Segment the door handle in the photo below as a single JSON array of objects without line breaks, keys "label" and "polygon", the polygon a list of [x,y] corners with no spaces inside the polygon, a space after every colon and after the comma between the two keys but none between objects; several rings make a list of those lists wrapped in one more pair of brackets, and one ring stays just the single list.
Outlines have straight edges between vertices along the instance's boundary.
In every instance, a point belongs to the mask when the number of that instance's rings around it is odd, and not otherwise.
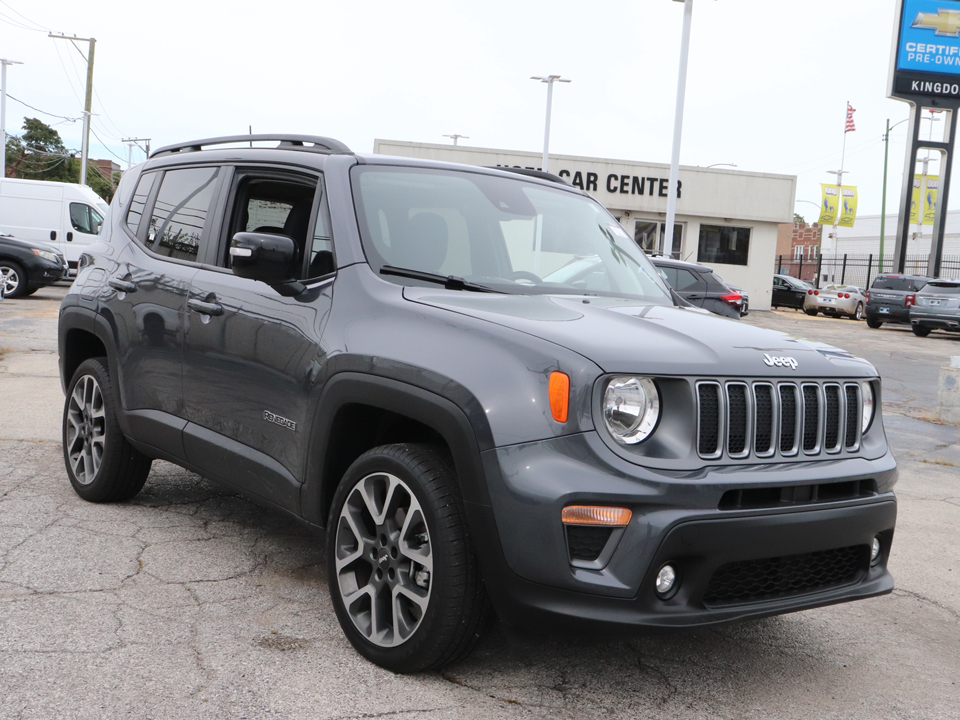
[{"label": "door handle", "polygon": [[55,231],[51,231],[50,234],[50,240],[52,241],[56,241],[57,237],[57,232]]},{"label": "door handle", "polygon": [[131,293],[137,291],[137,284],[128,280],[124,280],[113,277],[108,279],[108,284],[113,288],[122,292]]},{"label": "door handle", "polygon": [[73,240],[73,232],[69,232],[68,230],[67,235],[67,240],[68,242]]},{"label": "door handle", "polygon": [[189,308],[200,314],[211,316],[219,316],[223,314],[223,306],[216,302],[208,302],[196,299],[189,299],[187,304]]}]

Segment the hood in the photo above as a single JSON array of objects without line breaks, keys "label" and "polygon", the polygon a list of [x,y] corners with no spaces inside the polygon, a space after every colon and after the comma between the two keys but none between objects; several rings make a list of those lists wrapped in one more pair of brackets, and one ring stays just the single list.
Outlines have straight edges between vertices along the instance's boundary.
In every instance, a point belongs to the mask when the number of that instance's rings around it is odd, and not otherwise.
[{"label": "hood", "polygon": [[870,363],[832,346],[757,327],[692,308],[640,304],[636,301],[620,298],[543,295],[506,295],[471,293],[406,286],[404,296],[410,301],[478,318],[558,344],[591,360],[606,372],[690,376],[725,376],[787,378],[794,377],[865,377],[877,374]]},{"label": "hood", "polygon": [[4,245],[20,247],[26,249],[38,249],[43,250],[57,254],[62,254],[56,246],[51,244],[22,239],[11,235],[0,235],[0,245]]}]

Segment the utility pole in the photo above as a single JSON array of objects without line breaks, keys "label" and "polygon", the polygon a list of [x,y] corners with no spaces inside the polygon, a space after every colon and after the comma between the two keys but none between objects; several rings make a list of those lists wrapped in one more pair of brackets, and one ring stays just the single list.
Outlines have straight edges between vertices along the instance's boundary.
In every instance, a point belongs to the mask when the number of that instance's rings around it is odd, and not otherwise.
[{"label": "utility pole", "polygon": [[684,12],[681,38],[680,59],[675,109],[674,128],[668,186],[666,224],[660,252],[669,252],[672,258],[674,239],[674,233],[679,177],[679,162],[681,143],[688,59],[693,7],[693,0],[675,0],[684,4]]},{"label": "utility pole", "polygon": [[149,155],[149,145],[150,139],[138,138],[128,138],[122,140],[123,143],[128,145],[128,165],[127,170],[129,170],[132,165],[132,150],[134,145],[140,147],[139,143],[143,142],[147,143],[146,148],[146,154]]},{"label": "utility pole", "polygon": [[0,65],[2,65],[2,70],[0,70],[0,99],[0,145],[2,145],[2,159],[0,159],[0,179],[6,178],[5,154],[6,144],[5,119],[6,93],[6,70],[8,65],[23,64],[21,62],[4,59],[0,59]]},{"label": "utility pole", "polygon": [[89,140],[92,109],[93,80],[94,57],[96,40],[92,38],[81,38],[60,34],[50,33],[47,37],[72,41],[85,41],[89,43],[88,55],[86,59],[87,63],[87,73],[85,101],[83,120],[84,120],[81,159],[81,170],[80,183],[86,185],[89,150]]}]

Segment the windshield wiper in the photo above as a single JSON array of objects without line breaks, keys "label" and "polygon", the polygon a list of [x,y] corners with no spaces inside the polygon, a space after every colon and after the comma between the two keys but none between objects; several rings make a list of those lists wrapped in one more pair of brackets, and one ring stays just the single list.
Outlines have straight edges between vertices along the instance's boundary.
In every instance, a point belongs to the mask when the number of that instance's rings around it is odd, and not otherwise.
[{"label": "windshield wiper", "polygon": [[443,285],[446,289],[493,293],[502,293],[486,286],[468,281],[460,277],[449,275],[442,275],[416,270],[397,267],[389,265],[384,265],[379,270],[379,274],[398,276]]}]

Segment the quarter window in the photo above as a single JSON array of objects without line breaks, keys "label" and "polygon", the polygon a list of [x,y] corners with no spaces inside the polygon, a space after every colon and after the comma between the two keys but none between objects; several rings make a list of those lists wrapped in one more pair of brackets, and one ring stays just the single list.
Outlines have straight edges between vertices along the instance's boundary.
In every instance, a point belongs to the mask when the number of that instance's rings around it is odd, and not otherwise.
[{"label": "quarter window", "polygon": [[699,238],[698,261],[710,263],[740,265],[748,265],[750,235],[750,229],[737,227],[706,225],[701,225]]},{"label": "quarter window", "polygon": [[156,173],[146,173],[141,176],[139,180],[134,194],[131,200],[126,221],[127,227],[136,235],[137,235],[144,210],[156,177]]},{"label": "quarter window", "polygon": [[206,225],[220,168],[192,168],[165,172],[151,217],[146,243],[147,248],[158,254],[173,258],[195,261],[200,257],[201,246],[209,235]]}]

